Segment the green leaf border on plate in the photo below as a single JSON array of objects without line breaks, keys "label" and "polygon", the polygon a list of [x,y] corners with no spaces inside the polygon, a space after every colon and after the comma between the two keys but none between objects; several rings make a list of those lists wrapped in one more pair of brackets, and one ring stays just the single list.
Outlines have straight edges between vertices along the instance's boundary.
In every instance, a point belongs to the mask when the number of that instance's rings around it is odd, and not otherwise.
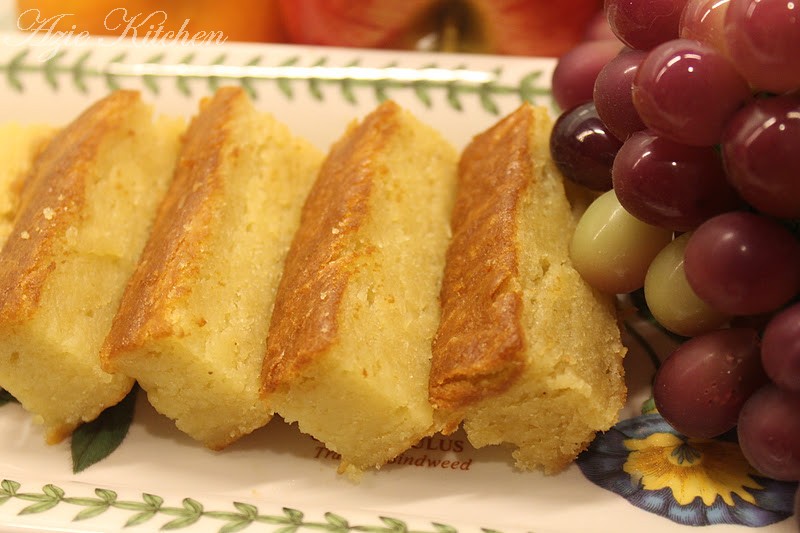
[{"label": "green leaf border on plate", "polygon": [[[165,505],[165,499],[156,495],[142,492],[141,501],[119,500],[116,492],[106,488],[94,488],[95,497],[68,496],[66,491],[54,484],[46,484],[37,492],[23,492],[21,483],[4,478],[0,483],[0,507],[13,499],[31,503],[19,510],[18,515],[44,514],[62,504],[71,505],[81,509],[73,516],[73,521],[89,520],[102,515],[111,509],[128,512],[129,516],[123,527],[129,527],[150,523],[160,518],[169,518],[159,526],[159,530],[179,530],[187,528],[203,520],[215,520],[221,523],[218,533],[230,533],[242,531],[256,524],[273,526],[273,533],[287,533],[304,530],[326,531],[332,533],[362,532],[367,533],[458,533],[458,529],[450,525],[433,522],[425,529],[412,529],[405,520],[386,516],[378,516],[380,523],[368,524],[354,524],[339,513],[325,512],[322,521],[309,519],[303,511],[284,506],[279,513],[263,514],[256,505],[236,501],[232,502],[233,510],[227,511],[208,510],[200,501],[189,497],[183,498],[179,507]],[[495,529],[482,528],[483,533],[502,533]]]},{"label": "green leaf border on plate", "polygon": [[293,100],[303,85],[312,99],[321,101],[330,96],[325,87],[331,87],[344,103],[354,106],[369,93],[376,104],[386,100],[399,92],[408,92],[427,109],[434,106],[433,93],[442,93],[451,111],[464,112],[466,99],[474,98],[485,112],[495,116],[501,113],[497,97],[514,96],[520,101],[539,102],[555,107],[545,70],[533,69],[512,82],[503,80],[503,70],[501,66],[488,71],[471,69],[464,64],[450,70],[431,62],[419,68],[402,68],[392,61],[379,68],[362,67],[358,57],[339,66],[331,65],[330,58],[322,54],[303,65],[300,56],[288,56],[272,66],[265,65],[265,54],[256,54],[237,65],[223,52],[209,62],[199,63],[194,53],[185,54],[176,62],[166,61],[165,53],[157,53],[138,63],[123,51],[105,62],[93,61],[94,50],[60,50],[44,61],[37,58],[32,48],[22,47],[0,65],[0,75],[14,92],[25,93],[28,77],[41,75],[49,89],[57,93],[67,80],[79,93],[88,94],[90,81],[98,79],[109,92],[123,87],[123,80],[138,80],[145,91],[157,96],[162,92],[164,84],[172,83],[183,97],[192,97],[191,81],[204,84],[210,93],[224,83],[241,85],[253,99],[258,99],[265,83],[273,83],[285,100]]}]

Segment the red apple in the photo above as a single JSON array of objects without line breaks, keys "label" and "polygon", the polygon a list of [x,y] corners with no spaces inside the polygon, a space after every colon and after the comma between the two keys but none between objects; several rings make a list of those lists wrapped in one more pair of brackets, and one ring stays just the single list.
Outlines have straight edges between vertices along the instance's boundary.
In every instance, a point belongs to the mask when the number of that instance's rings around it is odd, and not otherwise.
[{"label": "red apple", "polygon": [[409,47],[402,44],[415,27],[427,19],[438,2],[434,0],[404,0],[400,2],[392,0],[364,0],[356,2],[349,0],[281,0],[285,30],[291,43],[374,48]]},{"label": "red apple", "polygon": [[413,48],[418,38],[438,29],[440,35],[448,32],[441,45],[449,51],[462,51],[535,56],[559,56],[583,40],[590,22],[602,11],[602,0],[571,0],[567,2],[555,2],[551,0],[463,0],[459,2],[440,0],[366,0],[359,2],[344,0],[281,0],[286,30],[290,41],[297,43],[344,46],[394,48]]},{"label": "red apple", "polygon": [[540,56],[559,56],[568,51],[584,38],[588,27],[598,12],[602,10],[603,0],[575,0],[565,1],[543,0],[466,0],[469,7],[475,11],[486,52],[501,54]]}]

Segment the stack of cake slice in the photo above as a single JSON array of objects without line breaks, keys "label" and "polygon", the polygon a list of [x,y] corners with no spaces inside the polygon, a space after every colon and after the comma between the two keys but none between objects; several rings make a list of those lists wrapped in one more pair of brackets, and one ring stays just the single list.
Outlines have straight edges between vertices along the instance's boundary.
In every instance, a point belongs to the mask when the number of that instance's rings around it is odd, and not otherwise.
[{"label": "stack of cake slice", "polygon": [[118,91],[96,103],[63,129],[6,127],[0,137],[14,138],[13,148],[0,152],[0,242],[7,238],[0,254],[0,383],[44,424],[47,440],[55,443],[123,398],[137,380],[155,409],[174,420],[179,429],[211,449],[221,449],[280,415],[342,456],[340,470],[354,476],[387,463],[426,436],[463,427],[474,446],[509,443],[519,468],[557,472],[569,464],[597,433],[613,425],[625,400],[622,347],[612,299],[594,292],[572,267],[567,252],[576,217],[547,149],[551,123],[546,111],[526,104],[474,138],[461,154],[439,133],[390,100],[348,127],[325,155],[268,114],[258,112],[241,88],[225,87],[203,102],[187,130],[180,119],[155,118],[136,92]]}]

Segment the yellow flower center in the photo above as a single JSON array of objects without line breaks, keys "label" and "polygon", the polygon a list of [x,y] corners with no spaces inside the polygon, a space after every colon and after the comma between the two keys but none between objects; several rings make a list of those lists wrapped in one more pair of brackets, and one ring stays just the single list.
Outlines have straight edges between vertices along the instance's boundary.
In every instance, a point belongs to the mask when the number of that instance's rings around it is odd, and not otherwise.
[{"label": "yellow flower center", "polygon": [[631,452],[623,468],[636,482],[640,482],[645,490],[671,489],[674,498],[680,505],[687,505],[700,496],[705,506],[710,506],[720,496],[727,505],[734,505],[733,494],[750,503],[755,504],[753,496],[747,489],[763,489],[750,475],[755,473],[736,444],[719,440],[692,439],[684,440],[671,433],[655,433],[644,439],[627,439],[624,443]]}]

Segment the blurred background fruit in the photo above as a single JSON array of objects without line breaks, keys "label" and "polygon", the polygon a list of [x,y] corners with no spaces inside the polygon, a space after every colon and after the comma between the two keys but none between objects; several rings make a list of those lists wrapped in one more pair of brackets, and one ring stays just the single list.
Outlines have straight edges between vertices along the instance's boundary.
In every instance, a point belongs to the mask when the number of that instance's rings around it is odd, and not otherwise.
[{"label": "blurred background fruit", "polygon": [[491,53],[518,55],[560,56],[582,40],[590,24],[602,7],[602,2],[595,0],[468,0],[464,2],[450,2],[454,7],[466,10],[468,19],[472,24],[466,33],[465,51],[483,51]]},{"label": "blurred background fruit", "polygon": [[437,8],[435,0],[407,0],[400,2],[390,2],[379,0],[369,0],[358,2],[343,0],[279,0],[280,7],[289,41],[301,44],[343,46],[371,48],[412,48],[417,41],[434,31],[442,14]]},{"label": "blurred background fruit", "polygon": [[366,48],[412,48],[417,41],[433,30],[440,15],[436,8],[436,0],[406,0],[402,2],[388,2],[380,0],[369,0],[358,2],[343,0],[279,0],[288,39],[293,43],[338,46],[352,46]]},{"label": "blurred background fruit", "polygon": [[152,0],[17,0],[18,11],[21,15],[20,26],[24,29],[34,29],[42,25],[35,20],[49,21],[43,29],[78,33],[84,31],[97,35],[121,35],[129,25],[122,18],[124,8],[127,20],[138,15],[135,24],[140,38],[163,23],[162,33],[179,31],[188,20],[184,29],[191,35],[201,32],[220,32],[230,41],[281,42],[318,45],[539,56],[560,56],[585,38],[608,39],[612,37],[602,14],[602,0],[572,0],[557,2],[542,0],[367,0],[356,2],[345,0],[230,0],[222,4],[212,0],[174,0],[167,2]]}]

